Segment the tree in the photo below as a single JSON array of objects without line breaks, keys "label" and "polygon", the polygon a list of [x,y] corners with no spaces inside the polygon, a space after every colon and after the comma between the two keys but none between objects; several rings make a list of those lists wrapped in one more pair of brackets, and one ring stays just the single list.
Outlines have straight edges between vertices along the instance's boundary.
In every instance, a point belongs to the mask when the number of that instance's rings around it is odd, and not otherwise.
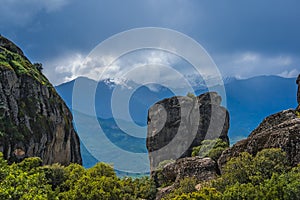
[{"label": "tree", "polygon": [[0,199],[51,199],[55,199],[55,195],[51,188],[52,187],[48,183],[44,173],[39,170],[40,159],[36,158],[28,158],[21,162],[21,163],[9,165],[4,164],[1,168],[5,166],[5,176],[3,176],[0,185]]},{"label": "tree", "polygon": [[116,177],[115,171],[114,171],[112,166],[108,164],[104,163],[100,163],[102,162],[98,163],[94,166],[91,168],[87,170],[87,174],[92,177],[100,177],[104,176],[111,177]]},{"label": "tree", "polygon": [[42,170],[45,174],[46,179],[47,179],[49,184],[51,185],[53,190],[54,190],[63,184],[67,177],[66,174],[65,168],[59,164],[54,164],[52,165],[44,166],[41,168]]},{"label": "tree", "polygon": [[0,181],[1,183],[3,179],[4,180],[6,176],[7,176],[9,172],[8,170],[8,166],[7,161],[3,158],[3,154],[4,153],[0,152]]},{"label": "tree", "polygon": [[42,162],[41,158],[37,157],[29,157],[31,158],[27,158],[23,160],[23,161],[18,164],[18,167],[23,170],[21,171],[30,172],[31,170],[35,170],[39,167],[42,166]]},{"label": "tree", "polygon": [[34,63],[33,65],[37,70],[41,72],[43,70],[43,66],[42,63]]}]

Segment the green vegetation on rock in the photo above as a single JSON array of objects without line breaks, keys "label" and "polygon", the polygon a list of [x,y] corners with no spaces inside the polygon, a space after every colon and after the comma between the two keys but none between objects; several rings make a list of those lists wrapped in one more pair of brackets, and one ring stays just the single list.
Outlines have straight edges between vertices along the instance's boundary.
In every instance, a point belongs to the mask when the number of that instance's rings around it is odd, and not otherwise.
[{"label": "green vegetation on rock", "polygon": [[195,94],[191,92],[188,92],[186,96],[192,98],[196,98]]},{"label": "green vegetation on rock", "polygon": [[300,111],[295,111],[296,114],[299,119],[300,117]]},{"label": "green vegetation on rock", "polygon": [[211,140],[206,140],[202,141],[200,146],[194,147],[192,152],[192,156],[209,157],[213,159],[213,160],[217,160],[221,155],[224,150],[229,147],[227,143],[224,141],[218,138],[219,139]]},{"label": "green vegetation on rock", "polygon": [[33,64],[25,57],[16,53],[10,51],[2,47],[0,47],[0,67],[4,67],[15,71],[15,73],[19,76],[21,76],[25,74],[32,77],[36,80],[43,85],[50,85],[49,81],[47,79],[40,71],[43,67],[39,64]]},{"label": "green vegetation on rock", "polygon": [[156,170],[162,170],[164,166],[170,163],[172,163],[176,161],[172,159],[168,160],[165,160],[159,163],[159,164]]},{"label": "green vegetation on rock", "polygon": [[276,199],[300,199],[300,184],[299,180],[300,176],[300,165],[293,168],[290,167],[287,160],[286,153],[279,149],[264,149],[255,156],[253,156],[245,152],[240,154],[240,156],[233,158],[227,163],[223,169],[222,175],[218,178],[209,182],[203,183],[199,183],[198,191],[194,190],[185,190],[186,184],[181,184],[171,193],[167,195],[164,199],[190,200],[207,199],[224,200],[247,199],[263,199],[267,200]]}]

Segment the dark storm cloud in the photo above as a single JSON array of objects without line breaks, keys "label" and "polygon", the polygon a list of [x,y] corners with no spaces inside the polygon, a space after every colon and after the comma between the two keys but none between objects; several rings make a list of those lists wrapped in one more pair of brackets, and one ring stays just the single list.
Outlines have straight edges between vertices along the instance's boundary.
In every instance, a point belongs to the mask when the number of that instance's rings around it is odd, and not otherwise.
[{"label": "dark storm cloud", "polygon": [[[223,1],[184,1],[176,0],[154,1],[148,0],[142,1],[138,0],[124,1],[119,0],[105,1],[92,0],[86,1],[72,0],[50,0],[46,1],[32,0],[0,0],[1,4],[6,6],[0,7],[0,33],[13,40],[20,45],[33,61],[45,62],[45,71],[51,80],[57,83],[55,68],[63,60],[68,61],[68,57],[72,58],[78,54],[84,56],[100,42],[117,33],[133,28],[151,26],[170,28],[187,34],[203,45],[216,61],[222,72],[227,75],[251,76],[255,75],[255,70],[262,73],[278,74],[283,73],[288,74],[292,71],[296,73],[299,68],[300,42],[300,28],[298,24],[300,20],[299,8],[300,2],[295,0],[283,1],[276,0],[254,1],[241,1],[237,0]],[[252,70],[245,70],[242,65],[251,66]],[[265,70],[259,71],[265,65]]]}]

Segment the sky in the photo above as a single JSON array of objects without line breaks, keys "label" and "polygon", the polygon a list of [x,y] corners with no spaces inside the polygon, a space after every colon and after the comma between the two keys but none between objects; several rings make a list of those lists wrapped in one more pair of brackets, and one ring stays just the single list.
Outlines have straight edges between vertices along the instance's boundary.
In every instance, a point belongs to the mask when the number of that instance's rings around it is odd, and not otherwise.
[{"label": "sky", "polygon": [[[300,28],[299,24],[300,18],[300,1],[294,0],[247,0],[243,1],[237,0],[220,1],[212,0],[208,1],[194,0],[106,0],[49,0],[45,1],[37,0],[0,0],[0,34],[10,39],[20,46],[31,61],[43,63],[44,73],[53,84],[57,85],[70,80],[79,76],[89,76],[89,73],[83,73],[84,70],[78,70],[89,53],[100,43],[112,36],[121,32],[135,28],[150,27],[161,27],[178,31],[192,38],[204,47],[216,64],[223,77],[233,76],[239,78],[247,78],[260,75],[277,75],[285,77],[296,77],[300,72]],[[148,53],[152,60],[164,60],[161,53]]]}]

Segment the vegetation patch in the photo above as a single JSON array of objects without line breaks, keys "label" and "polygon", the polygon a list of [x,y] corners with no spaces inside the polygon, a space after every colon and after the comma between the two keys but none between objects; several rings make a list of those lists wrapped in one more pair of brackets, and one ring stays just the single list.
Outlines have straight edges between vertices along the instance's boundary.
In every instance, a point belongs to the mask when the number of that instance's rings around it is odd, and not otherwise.
[{"label": "vegetation patch", "polygon": [[17,75],[20,76],[24,74],[25,74],[32,77],[36,80],[43,85],[48,85],[52,87],[48,80],[47,79],[41,72],[42,68],[41,64],[33,64],[26,58],[25,57],[18,54],[10,51],[2,47],[0,47],[0,66],[7,68],[10,70],[14,70]]},{"label": "vegetation patch", "polygon": [[255,156],[245,152],[239,155],[239,157],[233,158],[227,163],[223,169],[223,174],[218,178],[209,182],[204,183],[200,183],[201,187],[198,187],[198,191],[190,187],[187,187],[188,183],[182,184],[178,187],[171,194],[167,195],[164,199],[186,200],[190,199],[194,200],[203,199],[224,200],[247,199],[300,199],[300,184],[299,180],[300,176],[300,164],[292,169],[288,164],[286,153],[279,149],[264,149]]},{"label": "vegetation patch", "polygon": [[192,152],[192,156],[209,157],[216,161],[221,155],[224,150],[229,147],[227,143],[224,141],[218,138],[219,139],[211,140],[206,140],[202,141],[200,146],[194,147]]},{"label": "vegetation patch", "polygon": [[41,166],[42,162],[41,158],[28,158],[17,164],[8,165],[8,163],[4,160],[1,151],[0,153],[0,199],[43,199],[54,200],[58,199],[67,200],[75,200],[79,199],[92,200],[113,200],[120,199],[124,200],[145,199],[150,200],[155,199],[156,189],[153,181],[146,177],[133,179],[129,177],[119,178],[116,175],[112,167],[108,164],[100,163],[89,169],[85,169],[80,165],[76,164],[72,164],[66,167],[57,164],[46,166]]},{"label": "vegetation patch", "polygon": [[300,111],[297,110],[296,113],[296,115],[299,119],[300,117]]}]

